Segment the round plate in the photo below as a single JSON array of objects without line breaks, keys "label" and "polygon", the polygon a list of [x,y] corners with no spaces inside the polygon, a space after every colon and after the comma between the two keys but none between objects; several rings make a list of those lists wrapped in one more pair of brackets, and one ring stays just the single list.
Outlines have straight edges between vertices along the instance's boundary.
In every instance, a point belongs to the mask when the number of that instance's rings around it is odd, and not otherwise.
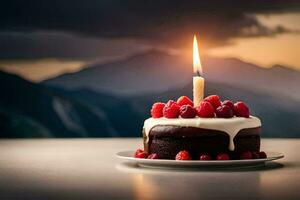
[{"label": "round plate", "polygon": [[117,157],[125,161],[133,162],[143,167],[160,168],[176,168],[181,167],[179,168],[196,167],[227,167],[225,168],[232,167],[250,167],[255,166],[264,165],[265,163],[266,162],[283,158],[284,156],[283,154],[276,152],[266,152],[266,153],[268,157],[263,159],[254,159],[240,160],[236,160],[216,161],[218,160],[204,161],[197,160],[183,161],[172,160],[162,159],[147,159],[135,158],[133,157],[134,153],[134,151],[123,151],[116,153]]}]

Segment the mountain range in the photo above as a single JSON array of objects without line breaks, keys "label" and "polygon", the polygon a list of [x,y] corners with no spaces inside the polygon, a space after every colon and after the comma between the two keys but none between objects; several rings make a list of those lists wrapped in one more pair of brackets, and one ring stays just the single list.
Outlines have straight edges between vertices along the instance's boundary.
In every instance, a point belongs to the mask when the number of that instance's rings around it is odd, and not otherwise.
[{"label": "mountain range", "polygon": [[[113,93],[117,95],[127,96],[134,95],[164,92],[181,88],[190,83],[193,75],[192,70],[192,63],[180,56],[172,55],[161,51],[154,50],[131,56],[117,61],[104,64],[100,64],[94,63],[87,66],[82,70],[78,72],[65,74],[42,82],[47,85],[62,87],[67,89],[88,88],[101,92]],[[277,65],[271,68],[264,68],[253,64],[247,63],[235,58],[220,58],[204,57],[202,65],[203,67],[203,76],[207,81],[212,82],[235,86],[247,90],[251,90],[278,96],[286,96],[300,102],[300,92],[298,88],[300,84],[300,72],[290,69],[286,67]]]},{"label": "mountain range", "polygon": [[[165,102],[170,99],[176,99],[183,94],[191,97],[192,89],[192,81],[191,64],[177,56],[155,51],[137,54],[118,61],[101,64],[94,63],[75,73],[65,74],[38,84],[27,81],[15,75],[0,72],[0,87],[2,92],[0,102],[0,137],[99,137],[140,136],[143,120],[147,118],[152,104],[157,101]],[[206,58],[203,60],[204,74],[206,80],[205,95],[218,94],[224,99],[231,99],[235,101],[242,100],[249,104],[252,114],[261,118],[263,125],[263,137],[299,137],[300,123],[299,90],[297,90],[299,73],[281,66],[277,66],[270,69],[266,69],[235,59]]]},{"label": "mountain range", "polygon": [[[123,133],[127,136],[133,136],[140,127],[132,126],[128,125],[123,119],[128,116],[133,120],[134,124],[142,123],[141,116],[136,115],[136,113],[126,101],[109,95],[95,93],[88,90],[67,91],[60,89],[48,87],[42,85],[29,82],[15,75],[0,72],[0,87],[1,91],[0,108],[0,137],[110,137],[123,136],[118,133]],[[114,112],[117,110],[121,112]]]}]

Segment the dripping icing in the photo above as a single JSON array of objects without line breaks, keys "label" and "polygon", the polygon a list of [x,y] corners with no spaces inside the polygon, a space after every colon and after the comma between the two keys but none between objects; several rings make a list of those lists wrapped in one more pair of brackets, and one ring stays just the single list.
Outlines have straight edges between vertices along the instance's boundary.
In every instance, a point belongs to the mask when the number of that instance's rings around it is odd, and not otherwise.
[{"label": "dripping icing", "polygon": [[255,128],[261,126],[261,122],[258,117],[251,116],[248,118],[239,117],[227,118],[229,119],[221,118],[200,118],[198,117],[189,119],[179,118],[172,119],[162,118],[155,118],[157,119],[151,118],[145,120],[144,124],[144,128],[147,139],[147,143],[149,139],[149,133],[151,129],[155,126],[160,125],[171,125],[185,127],[193,127],[207,129],[222,131],[228,134],[230,140],[229,144],[229,148],[232,152],[234,149],[234,144],[233,140],[239,131],[246,128]]}]

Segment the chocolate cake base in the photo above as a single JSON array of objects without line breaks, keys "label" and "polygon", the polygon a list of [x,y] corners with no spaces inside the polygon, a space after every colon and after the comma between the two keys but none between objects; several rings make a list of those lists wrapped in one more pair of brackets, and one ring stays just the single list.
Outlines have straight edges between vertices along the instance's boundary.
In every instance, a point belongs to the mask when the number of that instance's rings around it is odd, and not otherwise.
[{"label": "chocolate cake base", "polygon": [[228,134],[224,132],[215,130],[204,129],[192,127],[183,127],[168,125],[157,125],[150,130],[149,135],[149,140],[147,143],[147,138],[144,132],[144,148],[147,153],[157,153],[159,158],[164,159],[174,159],[177,153],[182,150],[188,150],[194,159],[199,159],[199,155],[202,153],[208,153],[214,157],[220,153],[226,153],[230,154],[232,160],[239,157],[238,156],[241,152],[248,151],[253,151],[258,152],[260,149],[260,133],[261,129],[260,127],[243,129],[235,136],[234,140],[234,144],[235,148],[233,152],[229,150],[229,141],[230,139]]}]

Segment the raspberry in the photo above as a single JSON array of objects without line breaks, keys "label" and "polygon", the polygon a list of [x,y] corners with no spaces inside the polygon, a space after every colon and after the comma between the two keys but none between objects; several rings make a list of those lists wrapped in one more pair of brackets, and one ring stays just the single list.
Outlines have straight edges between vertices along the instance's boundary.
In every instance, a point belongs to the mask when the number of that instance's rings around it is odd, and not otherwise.
[{"label": "raspberry", "polygon": [[202,101],[198,107],[196,108],[198,116],[204,118],[211,118],[215,116],[214,107],[207,101]]},{"label": "raspberry", "polygon": [[156,102],[158,103],[154,103],[151,110],[151,116],[154,118],[158,118],[163,117],[163,109],[165,106],[165,104],[160,102]]},{"label": "raspberry", "polygon": [[259,153],[256,152],[252,152],[252,158],[254,159],[258,159],[259,157]]},{"label": "raspberry", "polygon": [[141,149],[137,149],[134,156],[136,158],[146,158],[148,156],[147,153],[146,153],[142,150]]},{"label": "raspberry", "polygon": [[155,153],[150,154],[147,158],[148,159],[158,159],[158,155]]},{"label": "raspberry", "polygon": [[232,109],[228,106],[226,105],[222,105],[220,106],[216,109],[216,113],[217,117],[222,118],[230,118],[234,116]]},{"label": "raspberry", "polygon": [[197,115],[197,111],[190,105],[184,105],[180,107],[180,116],[183,118],[193,118]]},{"label": "raspberry", "polygon": [[217,95],[211,95],[207,97],[203,100],[206,101],[210,102],[212,106],[216,109],[220,106],[221,106],[221,102],[219,96]]},{"label": "raspberry", "polygon": [[137,149],[135,153],[136,156],[138,153],[145,152],[141,149]]},{"label": "raspberry", "polygon": [[234,104],[234,114],[238,117],[242,117],[249,118],[249,109],[247,105],[243,102],[238,102]]},{"label": "raspberry", "polygon": [[225,153],[220,153],[222,154],[218,154],[216,158],[218,160],[230,160],[230,159],[229,155]]},{"label": "raspberry", "polygon": [[250,151],[246,151],[240,154],[240,159],[252,159],[252,153]]},{"label": "raspberry", "polygon": [[200,158],[198,159],[203,160],[211,160],[212,159],[210,155],[206,154],[204,154],[200,155]]},{"label": "raspberry", "polygon": [[267,156],[265,152],[264,151],[260,151],[262,152],[259,152],[259,158],[267,158]]},{"label": "raspberry", "polygon": [[186,96],[182,96],[178,98],[177,103],[179,106],[188,105],[192,106],[193,108],[194,105],[190,98]]},{"label": "raspberry", "polygon": [[163,116],[167,118],[177,118],[179,116],[180,112],[180,108],[176,102],[172,100],[169,100],[168,102],[163,109]]},{"label": "raspberry", "polygon": [[234,109],[234,105],[232,101],[228,100],[224,100],[222,103],[222,105],[226,105],[229,106],[233,111]]},{"label": "raspberry", "polygon": [[192,159],[191,156],[188,151],[182,150],[184,151],[180,151],[179,154],[178,152],[175,158],[175,160],[191,160]]}]

